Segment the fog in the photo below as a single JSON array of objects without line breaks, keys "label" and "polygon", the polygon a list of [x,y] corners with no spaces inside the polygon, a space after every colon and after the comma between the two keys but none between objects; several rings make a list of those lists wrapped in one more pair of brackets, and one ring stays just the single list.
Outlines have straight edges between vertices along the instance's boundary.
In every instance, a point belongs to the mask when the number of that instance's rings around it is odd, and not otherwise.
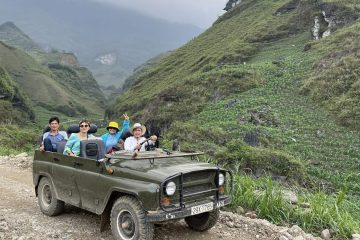
[{"label": "fog", "polygon": [[124,7],[138,11],[154,17],[161,18],[176,22],[188,23],[196,25],[202,28],[208,28],[218,17],[224,13],[223,9],[225,5],[228,0],[183,0],[179,1],[171,0],[91,0],[98,2],[116,5]]}]

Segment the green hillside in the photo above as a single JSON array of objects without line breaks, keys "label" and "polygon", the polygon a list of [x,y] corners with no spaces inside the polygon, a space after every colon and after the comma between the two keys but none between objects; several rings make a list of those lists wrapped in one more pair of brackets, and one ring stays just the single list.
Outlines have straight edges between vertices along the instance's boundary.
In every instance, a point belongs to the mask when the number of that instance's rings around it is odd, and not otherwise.
[{"label": "green hillside", "polygon": [[18,48],[23,49],[26,51],[43,51],[39,45],[35,42],[28,36],[21,31],[14,23],[10,22],[6,22],[0,25],[0,39],[7,44]]},{"label": "green hillside", "polygon": [[[317,231],[327,227],[333,229],[339,239],[347,238],[355,231],[360,231],[359,206],[360,183],[359,86],[359,50],[360,4],[354,1],[280,0],[243,0],[240,4],[219,18],[210,29],[160,61],[136,79],[128,91],[119,96],[114,104],[107,109],[108,117],[115,118],[125,111],[147,125],[151,132],[164,135],[163,146],[171,148],[171,139],[178,139],[183,150],[204,150],[207,154],[207,160],[218,162],[241,174],[250,172],[258,176],[270,175],[275,179],[286,179],[285,186],[297,186],[300,192],[309,191],[313,194],[319,190],[326,192],[329,199],[334,199],[336,209],[334,217],[326,214],[326,209],[332,209],[328,203],[334,200],[324,200],[321,204],[324,208],[313,208],[300,216],[292,210],[286,215],[280,210],[267,214],[267,210],[240,196],[235,202],[258,211],[260,215],[276,222],[296,223],[311,231]],[[320,39],[315,41],[312,33],[316,17],[319,24],[316,31]],[[346,194],[345,203],[338,207],[343,198],[335,196],[339,193]],[[320,194],[312,199],[326,199]],[[328,19],[335,19],[329,27]],[[240,192],[244,190],[240,181],[239,186]],[[323,37],[329,30],[331,36]]]},{"label": "green hillside", "polygon": [[1,115],[0,116],[0,124],[6,123],[10,124],[14,122],[23,123],[29,121],[34,121],[35,116],[31,104],[29,100],[22,92],[17,85],[12,79],[8,73],[4,68],[0,67],[0,111]]},{"label": "green hillside", "polygon": [[87,69],[79,67],[71,67],[60,63],[54,64],[49,64],[49,67],[42,65],[27,54],[19,50],[0,42],[0,64],[9,74],[15,82],[19,85],[22,90],[33,102],[33,106],[40,106],[49,109],[53,109],[71,116],[90,113],[91,114],[101,115],[102,111],[101,108],[104,103],[104,98],[96,82]]}]

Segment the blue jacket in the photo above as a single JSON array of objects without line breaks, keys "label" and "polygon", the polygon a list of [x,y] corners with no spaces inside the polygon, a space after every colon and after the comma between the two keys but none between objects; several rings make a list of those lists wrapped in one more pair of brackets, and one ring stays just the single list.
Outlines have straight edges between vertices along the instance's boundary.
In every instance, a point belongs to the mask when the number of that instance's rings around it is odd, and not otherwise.
[{"label": "blue jacket", "polygon": [[[125,132],[129,129],[130,121],[128,120],[124,120],[122,125],[122,129],[118,131],[115,135],[116,141],[120,141],[119,140],[124,132]],[[110,134],[108,133],[106,133],[101,136],[101,137],[104,142],[104,143],[106,147],[106,143],[108,138]]]}]

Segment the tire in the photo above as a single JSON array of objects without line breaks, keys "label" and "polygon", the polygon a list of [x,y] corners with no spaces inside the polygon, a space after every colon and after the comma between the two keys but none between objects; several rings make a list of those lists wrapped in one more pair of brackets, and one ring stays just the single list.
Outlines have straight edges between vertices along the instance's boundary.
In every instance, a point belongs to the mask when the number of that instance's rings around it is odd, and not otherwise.
[{"label": "tire", "polygon": [[128,240],[152,240],[154,231],[154,225],[146,222],[146,214],[138,200],[132,197],[128,196],[124,196],[117,199],[114,204],[111,211],[110,219],[110,223],[113,235],[115,239]]},{"label": "tire", "polygon": [[54,187],[47,177],[42,177],[38,186],[38,202],[41,210],[45,215],[50,216],[55,216],[63,212],[64,208],[64,202],[62,201],[57,199],[55,194]]},{"label": "tire", "polygon": [[213,227],[217,222],[220,214],[220,210],[218,209],[216,209],[210,212],[207,212],[192,216],[187,217],[185,218],[185,222],[187,223],[190,228],[196,231],[205,231]]}]

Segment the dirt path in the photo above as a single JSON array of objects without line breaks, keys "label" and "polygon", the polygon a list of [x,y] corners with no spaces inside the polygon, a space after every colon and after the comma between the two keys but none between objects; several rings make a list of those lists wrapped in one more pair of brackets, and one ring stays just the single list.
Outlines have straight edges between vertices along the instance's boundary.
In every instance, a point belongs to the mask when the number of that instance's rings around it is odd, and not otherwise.
[{"label": "dirt path", "polygon": [[[0,239],[78,239],[113,239],[110,230],[99,233],[100,217],[96,215],[80,209],[67,205],[64,213],[55,217],[49,217],[42,214],[38,206],[32,182],[31,164],[25,164],[25,169],[21,163],[25,160],[10,162],[0,158]],[[230,213],[222,212],[220,219],[217,225],[207,232],[201,233],[190,230],[183,221],[160,226],[155,228],[155,232],[154,239],[161,240],[182,240],[186,239],[193,240],[203,240],[234,239],[244,240],[267,239],[276,239],[281,235],[279,233],[287,230],[273,225],[264,220],[246,218],[242,216]]]}]

